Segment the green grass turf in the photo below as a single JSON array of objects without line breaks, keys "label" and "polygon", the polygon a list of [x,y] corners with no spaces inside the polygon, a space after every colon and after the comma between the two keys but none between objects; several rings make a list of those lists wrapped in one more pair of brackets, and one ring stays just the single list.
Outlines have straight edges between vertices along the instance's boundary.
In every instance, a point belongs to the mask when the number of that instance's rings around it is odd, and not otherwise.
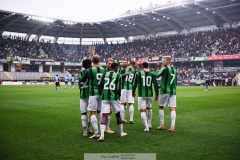
[{"label": "green grass turf", "polygon": [[[62,85],[61,92],[56,92],[53,86],[0,86],[0,160],[11,160],[21,159],[25,160],[44,159],[48,160],[75,159],[83,159],[85,153],[157,153],[157,159],[220,159],[224,160],[229,159],[239,159],[240,154],[239,150],[240,146],[240,87],[217,87],[208,92],[204,92],[204,87],[178,87],[177,98],[177,109],[176,132],[171,134],[168,130],[161,131],[156,129],[159,125],[158,106],[155,101],[153,105],[153,128],[149,133],[143,132],[144,127],[141,122],[139,111],[137,109],[137,104],[134,105],[135,109],[135,124],[131,125],[128,123],[124,125],[124,130],[128,133],[127,137],[119,138],[118,133],[115,116],[112,116],[110,127],[117,133],[112,135],[105,135],[105,142],[99,142],[95,139],[91,139],[82,136],[82,132],[79,107],[79,88],[64,90]],[[168,129],[170,123],[169,109],[165,108],[165,124]],[[129,121],[129,115],[127,112],[127,117]]]}]

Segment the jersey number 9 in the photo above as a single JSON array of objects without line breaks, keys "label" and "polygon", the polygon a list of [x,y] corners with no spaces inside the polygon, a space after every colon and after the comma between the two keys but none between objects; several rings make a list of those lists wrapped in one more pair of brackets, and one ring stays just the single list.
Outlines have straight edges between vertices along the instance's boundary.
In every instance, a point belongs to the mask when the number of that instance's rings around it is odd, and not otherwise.
[{"label": "jersey number 9", "polygon": [[98,73],[96,74],[96,78],[98,81],[98,85],[100,85],[101,81],[102,73]]}]

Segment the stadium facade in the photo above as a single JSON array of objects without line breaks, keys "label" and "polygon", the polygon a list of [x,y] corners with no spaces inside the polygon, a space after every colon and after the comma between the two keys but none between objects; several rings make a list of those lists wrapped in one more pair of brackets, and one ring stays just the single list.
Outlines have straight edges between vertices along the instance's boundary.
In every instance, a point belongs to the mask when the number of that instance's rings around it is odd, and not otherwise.
[{"label": "stadium facade", "polygon": [[[77,73],[81,68],[81,60],[90,57],[94,54],[98,54],[107,47],[106,55],[110,49],[109,45],[116,46],[120,45],[120,43],[131,44],[135,41],[150,42],[154,39],[160,40],[162,38],[175,35],[190,35],[203,30],[237,29],[233,32],[238,32],[237,28],[240,26],[240,17],[239,2],[234,0],[184,0],[180,3],[170,3],[163,5],[153,5],[146,9],[129,10],[118,18],[106,21],[91,23],[70,21],[32,15],[27,15],[23,13],[16,13],[5,11],[0,11],[0,32],[2,36],[0,40],[1,46],[0,69],[1,79],[5,80],[42,80],[46,77],[51,77],[57,72],[63,75],[68,74]],[[240,70],[240,66],[239,62],[240,58],[239,50],[234,50],[236,52],[216,54],[219,50],[219,47],[215,47],[210,54],[173,56],[173,64],[182,68],[186,65],[212,65],[215,72],[231,72],[238,73]],[[139,57],[135,57],[129,53],[128,60],[133,59],[140,65],[143,61],[147,61],[153,64],[160,62],[164,54],[152,54]],[[17,56],[19,44],[25,43],[26,41],[33,42],[29,45],[34,45],[37,56]],[[68,56],[67,60],[57,55],[50,57],[44,55],[50,55],[50,52],[54,50],[60,51],[70,49],[75,56]],[[114,59],[120,63],[124,59],[119,52],[115,54],[119,55]],[[60,43],[72,43],[67,46]],[[105,59],[102,59],[102,65],[105,65]],[[6,42],[11,35],[10,42]],[[239,37],[236,37],[237,40],[239,44]],[[204,70],[201,72],[208,72],[208,70]],[[60,44],[56,47],[56,43]]]}]

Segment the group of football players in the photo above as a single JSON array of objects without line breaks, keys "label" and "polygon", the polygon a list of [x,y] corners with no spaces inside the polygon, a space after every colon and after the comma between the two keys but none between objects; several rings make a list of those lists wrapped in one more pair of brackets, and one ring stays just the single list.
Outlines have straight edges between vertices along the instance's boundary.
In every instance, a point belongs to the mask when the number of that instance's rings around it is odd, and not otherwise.
[{"label": "group of football players", "polygon": [[[82,126],[84,131],[83,135],[88,136],[91,131],[90,126],[91,124],[95,133],[89,138],[98,138],[99,141],[104,141],[104,133],[112,134],[116,132],[111,130],[109,126],[112,112],[115,114],[120,136],[123,137],[127,135],[123,130],[123,124],[128,123],[125,117],[128,103],[129,108],[130,124],[134,124],[134,99],[136,94],[136,90],[138,90],[138,108],[141,114],[141,119],[143,123],[145,132],[148,132],[152,127],[152,115],[153,87],[155,91],[155,99],[159,104],[159,111],[160,125],[157,129],[163,130],[165,129],[164,122],[164,108],[168,102],[170,111],[171,121],[171,125],[169,131],[175,132],[176,109],[176,94],[177,74],[175,69],[171,65],[171,57],[165,57],[163,61],[163,66],[160,71],[156,73],[149,71],[147,62],[143,62],[140,70],[136,70],[136,62],[134,61],[126,62],[128,61],[122,61],[122,65],[121,67],[110,58],[106,62],[106,69],[100,66],[100,58],[98,55],[94,55],[92,59],[85,59],[82,63],[84,70],[79,72],[80,105]],[[156,77],[162,77],[161,80],[160,91],[159,89]],[[100,125],[100,131],[99,128],[99,123]]]}]

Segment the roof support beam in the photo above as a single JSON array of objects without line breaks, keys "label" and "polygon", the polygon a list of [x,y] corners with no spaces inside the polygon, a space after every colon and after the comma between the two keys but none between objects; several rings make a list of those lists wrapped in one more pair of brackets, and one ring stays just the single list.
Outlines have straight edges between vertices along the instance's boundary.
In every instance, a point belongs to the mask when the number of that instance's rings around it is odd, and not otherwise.
[{"label": "roof support beam", "polygon": [[147,38],[149,34],[147,31],[141,28],[136,25],[134,26],[135,25],[130,25],[124,21],[122,20],[118,20],[122,22],[121,23],[125,24],[123,25],[128,25],[129,26],[140,33],[142,35]]},{"label": "roof support beam", "polygon": [[54,27],[55,26],[57,25],[54,23],[53,23],[51,24],[47,27],[43,29],[37,34],[36,39],[38,42],[40,38],[47,30],[48,30]]},{"label": "roof support beam", "polygon": [[190,32],[191,28],[188,24],[185,24],[187,23],[181,20],[181,19],[176,17],[172,15],[167,14],[159,12],[153,12],[153,14],[161,16],[165,16],[168,17],[174,21],[189,32]]},{"label": "roof support beam", "polygon": [[65,26],[65,27],[59,30],[59,31],[55,36],[54,42],[56,43],[58,39],[65,30],[71,26]]},{"label": "roof support beam", "polygon": [[100,34],[103,39],[105,44],[107,43],[106,36],[105,35],[102,31],[98,26],[97,24],[93,24],[93,25]]},{"label": "roof support beam", "polygon": [[83,22],[81,27],[80,34],[80,40],[81,50],[81,54],[82,52],[82,40],[83,30],[84,24]]},{"label": "roof support beam", "polygon": [[120,29],[117,28],[109,24],[102,23],[101,25],[103,25],[110,28],[121,35],[122,36],[127,40],[125,41],[129,41],[129,36]]},{"label": "roof support beam", "polygon": [[[231,18],[222,12],[221,10],[217,9],[213,11],[217,12],[215,13],[218,15],[227,23],[231,26],[229,27],[232,27],[233,22]],[[196,4],[202,7],[207,8],[210,10],[211,10],[213,9],[209,6],[202,3],[198,3]]]},{"label": "roof support beam", "polygon": [[4,15],[4,16],[0,18],[0,22],[6,19],[11,17],[12,16],[14,15],[12,14],[7,14],[9,15]]},{"label": "roof support beam", "polygon": [[15,22],[24,17],[18,16],[16,17],[15,17],[8,22],[1,28],[0,29],[0,35],[2,35],[5,30],[11,25]]},{"label": "roof support beam", "polygon": [[233,7],[240,5],[240,3],[235,3],[227,5],[217,7],[211,8],[211,10],[222,9],[226,8]]},{"label": "roof support beam", "polygon": [[130,20],[126,20],[128,24],[130,22],[129,26],[130,25],[134,24],[137,25],[139,27],[140,27],[149,32],[151,33],[149,34],[151,34],[155,37],[157,33],[155,30],[144,24],[139,22]]},{"label": "roof support beam", "polygon": [[163,17],[156,14],[154,14],[156,18],[160,20],[169,26],[174,30],[178,32],[179,34],[181,31],[181,29],[171,21],[167,19],[163,18]]},{"label": "roof support beam", "polygon": [[233,23],[233,22],[230,17],[226,16],[226,14],[225,14],[221,11],[219,10],[214,11],[217,13],[215,14],[218,14],[224,21],[230,25],[231,28]]},{"label": "roof support beam", "polygon": [[201,14],[211,21],[216,27],[219,27],[220,26],[220,22],[216,20],[216,18],[204,10],[197,7],[193,7],[195,6],[191,7],[191,9],[197,12],[201,12],[199,13]]},{"label": "roof support beam", "polygon": [[34,32],[46,24],[42,23],[40,24],[39,24],[35,26],[31,29],[30,30],[27,34],[25,38],[25,40],[29,40],[29,39]]}]

